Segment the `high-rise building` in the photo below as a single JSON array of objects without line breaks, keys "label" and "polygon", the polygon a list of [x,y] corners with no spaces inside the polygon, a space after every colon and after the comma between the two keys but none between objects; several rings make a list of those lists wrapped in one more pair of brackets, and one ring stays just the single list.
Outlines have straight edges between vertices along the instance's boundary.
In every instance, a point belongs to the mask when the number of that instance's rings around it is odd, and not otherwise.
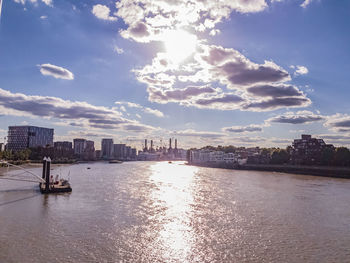
[{"label": "high-rise building", "polygon": [[85,150],[86,146],[86,139],[77,138],[73,140],[74,144],[74,154],[80,156],[82,156]]},{"label": "high-rise building", "polygon": [[52,157],[56,159],[63,158],[68,158],[70,159],[74,157],[74,151],[72,146],[72,142],[66,141],[57,141],[59,142],[54,142],[54,153]]},{"label": "high-rise building", "polygon": [[125,154],[126,152],[125,156],[126,155],[125,157],[128,159],[132,158],[131,157],[131,147],[130,146],[126,146],[125,149]]},{"label": "high-rise building", "polygon": [[0,143],[0,152],[3,151],[4,151],[4,144],[2,143]]},{"label": "high-rise building", "polygon": [[86,142],[86,146],[85,151],[92,152],[96,151],[95,150],[94,143],[94,141],[91,141],[87,140]]},{"label": "high-rise building", "polygon": [[113,139],[102,139],[101,144],[101,146],[102,158],[109,159],[113,157]]},{"label": "high-rise building", "polygon": [[86,142],[86,146],[84,150],[84,152],[83,159],[86,160],[94,160],[96,157],[95,152],[94,141],[91,141],[87,140]]},{"label": "high-rise building", "polygon": [[126,145],[124,144],[114,144],[113,147],[113,154],[114,158],[121,160],[124,159],[125,155],[125,151]]},{"label": "high-rise building", "polygon": [[53,143],[54,129],[45,128],[32,126],[10,126],[8,132],[8,138],[7,149],[16,151],[21,150],[28,148],[43,147],[52,147]]},{"label": "high-rise building", "polygon": [[135,160],[137,156],[137,152],[136,148],[132,148],[131,151],[131,159],[134,160]]}]

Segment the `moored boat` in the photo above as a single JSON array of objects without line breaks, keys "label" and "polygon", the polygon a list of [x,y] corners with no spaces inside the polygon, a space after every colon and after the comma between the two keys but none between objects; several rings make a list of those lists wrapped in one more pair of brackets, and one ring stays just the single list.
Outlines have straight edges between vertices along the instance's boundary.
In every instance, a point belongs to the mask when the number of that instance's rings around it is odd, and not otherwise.
[{"label": "moored boat", "polygon": [[109,163],[113,164],[117,164],[124,163],[122,161],[118,160],[110,160]]}]

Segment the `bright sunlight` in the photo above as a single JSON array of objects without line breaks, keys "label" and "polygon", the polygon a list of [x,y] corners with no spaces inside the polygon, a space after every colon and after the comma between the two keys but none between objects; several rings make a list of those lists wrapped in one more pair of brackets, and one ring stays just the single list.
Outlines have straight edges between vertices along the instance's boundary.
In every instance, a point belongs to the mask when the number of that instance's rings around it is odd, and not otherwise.
[{"label": "bright sunlight", "polygon": [[164,42],[166,50],[166,53],[169,59],[173,62],[177,64],[178,64],[188,57],[195,51],[197,43],[197,37],[194,35],[187,32],[183,30],[173,30],[168,32],[165,36]]}]

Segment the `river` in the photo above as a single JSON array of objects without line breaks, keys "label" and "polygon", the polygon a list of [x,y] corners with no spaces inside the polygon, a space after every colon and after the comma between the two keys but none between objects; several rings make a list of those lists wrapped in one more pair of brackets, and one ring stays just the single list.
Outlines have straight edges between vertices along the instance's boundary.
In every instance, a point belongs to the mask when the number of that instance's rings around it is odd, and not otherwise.
[{"label": "river", "polygon": [[[350,262],[350,180],[267,172],[239,171],[188,166],[180,162],[128,162],[123,164],[89,163],[54,168],[52,173],[66,175],[70,172],[70,181],[73,189],[72,193],[46,196],[39,193],[37,184],[0,180],[0,263],[12,262],[135,262]],[[40,176],[40,168],[31,169]]]}]

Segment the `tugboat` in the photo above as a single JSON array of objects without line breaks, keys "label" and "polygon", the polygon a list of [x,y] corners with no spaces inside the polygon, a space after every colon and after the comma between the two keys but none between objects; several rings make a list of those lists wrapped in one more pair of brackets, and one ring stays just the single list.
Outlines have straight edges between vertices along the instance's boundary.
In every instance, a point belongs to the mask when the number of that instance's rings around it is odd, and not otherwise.
[{"label": "tugboat", "polygon": [[54,181],[52,176],[50,176],[50,169],[51,161],[50,157],[46,158],[46,156],[43,161],[43,167],[42,178],[45,182],[46,183],[40,182],[39,185],[40,192],[43,194],[58,193],[72,192],[72,189],[68,181],[69,180],[62,179]]},{"label": "tugboat", "polygon": [[122,161],[118,160],[110,160],[109,163],[114,164],[119,164],[124,163]]}]

